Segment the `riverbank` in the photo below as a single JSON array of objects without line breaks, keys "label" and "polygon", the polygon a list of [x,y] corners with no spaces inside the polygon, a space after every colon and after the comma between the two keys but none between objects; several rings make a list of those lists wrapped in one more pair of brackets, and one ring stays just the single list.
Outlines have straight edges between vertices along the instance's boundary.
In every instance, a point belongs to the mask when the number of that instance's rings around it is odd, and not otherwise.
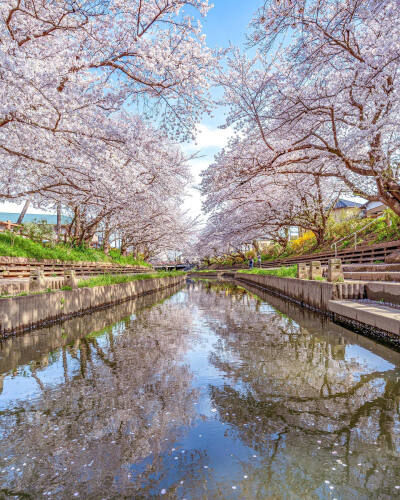
[{"label": "riverbank", "polygon": [[[377,297],[390,297],[390,301],[396,306],[400,301],[400,283],[353,282],[334,283],[264,275],[259,275],[240,272],[234,274],[234,280],[250,284],[297,303],[302,306],[329,316],[332,320],[361,334],[378,340],[400,350],[400,312],[397,308],[381,304],[377,301]],[[361,299],[371,299],[374,303],[366,303]]]},{"label": "riverbank", "polygon": [[144,279],[136,279],[128,282],[103,286],[89,287],[39,294],[0,299],[0,334],[2,338],[72,317],[125,301],[143,295],[181,284],[185,278],[185,273],[175,273],[174,275],[159,277],[148,277]]}]

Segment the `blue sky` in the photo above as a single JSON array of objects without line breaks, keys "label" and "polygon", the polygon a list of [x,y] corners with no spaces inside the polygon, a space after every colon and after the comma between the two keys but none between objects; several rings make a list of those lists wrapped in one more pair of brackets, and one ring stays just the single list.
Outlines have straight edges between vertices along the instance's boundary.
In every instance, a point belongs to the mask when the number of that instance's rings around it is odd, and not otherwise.
[{"label": "blue sky", "polygon": [[[211,48],[227,47],[231,44],[236,46],[243,47],[246,41],[246,30],[255,12],[262,4],[262,0],[215,0],[213,9],[211,9],[206,19],[202,21],[203,25],[203,31],[207,37],[207,45]],[[224,146],[231,132],[217,128],[224,123],[224,112],[221,108],[215,110],[212,118],[208,117],[203,120],[199,126],[200,132],[197,138],[197,144],[190,144],[184,148],[189,154],[199,150],[200,158],[191,162],[192,170],[196,183],[200,180],[199,175],[202,170],[212,163],[214,155]],[[194,216],[200,214],[201,208],[201,202],[199,194],[196,189],[190,189],[190,196],[187,200],[185,205]]]},{"label": "blue sky", "polygon": [[[210,11],[206,19],[202,19],[203,31],[207,37],[207,45],[211,48],[227,47],[231,43],[238,46],[243,46],[247,27],[255,11],[262,4],[262,0],[214,0],[214,6]],[[216,109],[212,118],[206,117],[199,125],[200,133],[197,138],[197,144],[187,144],[183,145],[185,151],[191,154],[198,151],[201,158],[191,161],[191,167],[196,183],[199,182],[199,173],[212,162],[214,155],[226,144],[230,131],[217,128],[224,123],[223,109]],[[199,193],[194,189],[190,189],[189,196],[186,201],[185,205],[192,215],[199,215],[201,204]],[[0,212],[19,212],[22,207],[11,203],[0,203]],[[43,211],[31,208],[27,213],[44,213]]]}]

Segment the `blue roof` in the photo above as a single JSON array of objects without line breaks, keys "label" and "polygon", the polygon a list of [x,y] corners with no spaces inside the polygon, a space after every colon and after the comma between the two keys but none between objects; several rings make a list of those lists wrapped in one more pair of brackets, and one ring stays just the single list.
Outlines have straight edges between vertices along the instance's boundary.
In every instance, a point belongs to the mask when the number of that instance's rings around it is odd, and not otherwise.
[{"label": "blue roof", "polygon": [[360,207],[362,206],[362,204],[348,200],[343,199],[339,199],[336,204],[334,208],[337,209],[343,208]]},{"label": "blue roof", "polygon": [[[57,221],[57,216],[50,214],[25,214],[23,221],[23,223],[34,222],[40,222],[44,221],[49,224],[56,225]],[[10,220],[12,223],[16,223],[20,214],[16,213],[0,212],[0,221],[6,221]],[[67,224],[71,222],[72,218],[67,216],[61,215],[61,224]]]}]

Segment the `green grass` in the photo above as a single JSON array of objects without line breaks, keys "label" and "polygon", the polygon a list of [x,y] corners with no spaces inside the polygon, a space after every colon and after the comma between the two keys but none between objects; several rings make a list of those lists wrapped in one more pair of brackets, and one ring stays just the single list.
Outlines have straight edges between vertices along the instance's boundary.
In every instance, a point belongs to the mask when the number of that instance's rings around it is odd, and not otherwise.
[{"label": "green grass", "polygon": [[0,233],[0,256],[19,257],[35,258],[39,260],[48,259],[56,259],[64,261],[80,261],[103,262],[112,262],[124,265],[138,265],[148,267],[152,267],[148,263],[140,259],[135,259],[131,256],[122,256],[118,249],[112,249],[108,255],[98,249],[83,247],[72,247],[67,245],[59,244],[54,246],[41,244],[28,239],[8,232]]},{"label": "green grass", "polygon": [[274,276],[283,277],[295,278],[297,274],[297,264],[292,266],[286,267],[285,266],[275,269],[268,270],[260,268],[246,269],[239,270],[236,272],[243,273],[261,275],[270,275]]},{"label": "green grass", "polygon": [[180,271],[160,271],[162,272],[146,273],[141,273],[133,275],[114,275],[108,274],[97,276],[83,280],[78,281],[78,288],[87,287],[106,286],[116,284],[131,282],[131,281],[148,279],[157,278],[170,277],[181,276],[186,274],[186,272]]},{"label": "green grass", "polygon": [[[265,270],[267,269],[253,268],[252,270],[246,269],[238,270],[237,272],[241,273],[261,275],[268,275],[282,277],[293,278],[297,278],[297,265],[293,265],[288,267],[283,266],[279,268],[275,269]],[[317,281],[326,281],[326,278],[318,277],[314,279]]]}]

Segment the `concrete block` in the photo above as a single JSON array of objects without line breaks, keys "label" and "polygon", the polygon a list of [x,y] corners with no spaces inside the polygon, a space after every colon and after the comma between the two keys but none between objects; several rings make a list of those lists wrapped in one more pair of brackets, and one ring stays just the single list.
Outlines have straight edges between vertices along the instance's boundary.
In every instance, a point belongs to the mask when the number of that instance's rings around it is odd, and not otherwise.
[{"label": "concrete block", "polygon": [[44,290],[46,287],[46,281],[44,273],[42,270],[33,270],[30,277],[29,282],[29,291],[32,292]]},{"label": "concrete block", "polygon": [[345,278],[344,277],[341,259],[335,259],[329,259],[328,265],[328,269],[327,278],[329,282],[334,282],[341,281]]},{"label": "concrete block", "polygon": [[382,301],[394,304],[400,304],[400,283],[380,282],[368,282],[363,286],[365,286],[366,298],[377,301],[383,300]]},{"label": "concrete block", "polygon": [[297,278],[300,279],[308,279],[309,275],[308,266],[306,263],[299,263],[297,266]]},{"label": "concrete block", "polygon": [[76,271],[71,269],[72,270],[64,270],[64,286],[68,286],[74,289],[78,288],[78,280],[76,276]]},{"label": "concrete block", "polygon": [[322,278],[322,269],[321,262],[319,261],[312,261],[310,265],[309,275],[309,279],[312,280],[319,279],[317,278]]}]

